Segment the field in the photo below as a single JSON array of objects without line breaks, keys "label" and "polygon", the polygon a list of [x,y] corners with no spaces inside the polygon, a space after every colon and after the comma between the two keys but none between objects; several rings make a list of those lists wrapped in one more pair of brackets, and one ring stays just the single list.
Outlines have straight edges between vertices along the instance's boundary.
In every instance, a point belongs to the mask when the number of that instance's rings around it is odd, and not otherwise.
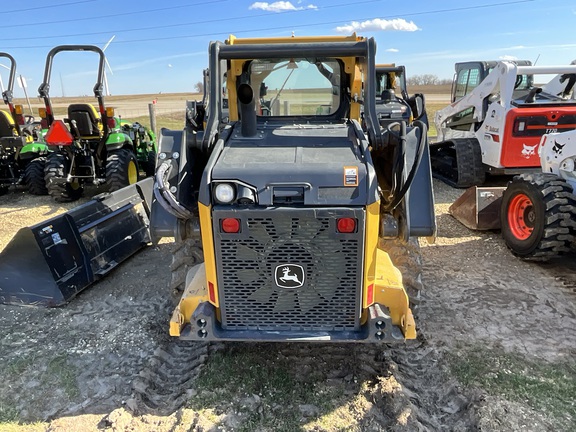
[{"label": "field", "polygon": [[[0,305],[0,432],[145,431],[504,431],[576,431],[576,265],[573,255],[547,263],[524,262],[509,254],[498,232],[472,232],[448,215],[448,206],[463,192],[434,180],[438,236],[434,245],[421,240],[423,267],[423,299],[416,312],[418,340],[387,346],[311,344],[270,344],[248,343],[186,344],[167,337],[168,321],[177,297],[170,287],[170,268],[175,246],[170,238],[148,247],[61,309],[38,309]],[[0,251],[18,229],[63,212],[72,207],[17,190],[0,200]],[[188,95],[157,95],[158,126],[183,127],[183,100],[196,97]],[[126,117],[147,119],[147,105],[157,96],[149,95],[115,100],[118,111],[125,110]],[[430,119],[434,110],[448,103],[446,93],[426,93]]]}]

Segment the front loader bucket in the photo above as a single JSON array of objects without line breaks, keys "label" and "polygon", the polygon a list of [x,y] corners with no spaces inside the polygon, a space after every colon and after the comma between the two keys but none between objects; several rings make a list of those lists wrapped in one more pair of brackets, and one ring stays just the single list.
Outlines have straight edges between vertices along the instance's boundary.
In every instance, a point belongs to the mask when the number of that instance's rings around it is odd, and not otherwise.
[{"label": "front loader bucket", "polygon": [[149,223],[149,212],[152,194],[152,177],[142,181],[111,193],[100,194],[89,202],[60,215],[30,227],[20,229],[0,255],[0,303],[21,305],[58,306],[67,302],[95,281],[103,277],[120,263],[150,242]]},{"label": "front loader bucket", "polygon": [[474,186],[467,189],[449,208],[449,213],[461,223],[470,229],[475,230],[489,230],[500,229],[500,213],[501,197],[506,187],[484,187]]}]

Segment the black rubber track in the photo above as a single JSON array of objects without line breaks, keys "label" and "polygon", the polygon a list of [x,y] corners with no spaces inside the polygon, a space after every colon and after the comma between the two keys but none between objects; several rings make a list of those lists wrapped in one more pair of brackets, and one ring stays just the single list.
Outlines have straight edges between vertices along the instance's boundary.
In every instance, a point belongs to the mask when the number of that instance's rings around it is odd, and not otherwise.
[{"label": "black rubber track", "polygon": [[48,191],[44,175],[46,161],[46,157],[38,157],[33,159],[26,165],[24,175],[24,181],[27,186],[30,193],[34,195],[47,195]]},{"label": "black rubber track", "polygon": [[[576,236],[576,197],[573,193],[571,186],[562,179],[553,174],[541,173],[516,175],[509,184],[502,197],[501,220],[502,235],[508,247],[513,254],[527,260],[544,261],[571,250]],[[530,237],[523,241],[518,240],[511,231],[507,216],[509,206],[512,198],[521,193],[528,196],[534,204],[535,227]]]},{"label": "black rubber track", "polygon": [[65,202],[74,201],[80,198],[83,192],[83,187],[79,186],[76,190],[70,183],[66,182],[66,158],[64,155],[57,153],[52,153],[47,157],[44,174],[45,184],[49,194],[58,202]]},{"label": "black rubber track", "polygon": [[482,156],[479,142],[474,138],[468,139],[455,139],[440,143],[430,145],[430,153],[433,176],[454,187],[461,188],[467,188],[476,185],[482,185],[485,181],[485,171],[482,162]]}]

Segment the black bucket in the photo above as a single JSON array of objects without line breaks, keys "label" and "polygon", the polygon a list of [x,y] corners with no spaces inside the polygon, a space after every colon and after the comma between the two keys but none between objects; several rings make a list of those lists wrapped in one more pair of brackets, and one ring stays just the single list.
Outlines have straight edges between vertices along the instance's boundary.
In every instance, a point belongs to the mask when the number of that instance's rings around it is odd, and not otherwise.
[{"label": "black bucket", "polygon": [[150,242],[149,219],[152,194],[153,179],[149,178],[114,192],[100,194],[89,202],[60,215],[30,227],[20,229],[0,254],[0,303],[21,305],[58,306],[67,302],[88,286],[108,273],[118,265]]}]

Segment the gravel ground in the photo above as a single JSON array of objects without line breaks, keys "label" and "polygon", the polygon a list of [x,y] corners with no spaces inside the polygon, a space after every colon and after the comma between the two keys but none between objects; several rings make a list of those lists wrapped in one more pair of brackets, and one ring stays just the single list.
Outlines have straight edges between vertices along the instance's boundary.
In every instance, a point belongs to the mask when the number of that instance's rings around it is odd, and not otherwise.
[{"label": "gravel ground", "polygon": [[[218,390],[196,387],[197,366],[185,368],[193,356],[197,364],[210,363],[210,358],[249,356],[257,369],[281,361],[295,382],[317,382],[317,394],[330,394],[330,387],[343,390],[334,396],[329,410],[317,403],[300,403],[289,398],[282,403],[300,415],[299,427],[282,430],[392,430],[396,431],[435,430],[473,430],[526,431],[561,430],[576,421],[567,414],[562,423],[521,401],[508,400],[505,395],[489,393],[477,386],[464,386],[451,371],[447,358],[463,356],[468,350],[481,348],[486,353],[500,351],[551,364],[573,360],[576,352],[575,262],[569,257],[546,264],[524,262],[510,255],[497,232],[471,232],[448,215],[448,206],[463,192],[434,181],[439,236],[434,245],[421,241],[424,289],[422,302],[417,314],[418,340],[391,347],[362,347],[286,344],[263,345],[245,344],[219,344],[210,347],[182,346],[166,336],[170,313],[176,299],[169,287],[170,265],[173,247],[169,239],[145,249],[72,301],[68,306],[53,310],[0,305],[0,429],[19,431],[131,431],[281,430],[268,421],[276,414],[266,394],[223,397],[200,410],[191,402],[195,396]],[[4,248],[18,228],[35,223],[62,212],[72,206],[53,203],[48,197],[31,196],[20,190],[0,198],[0,249]],[[137,399],[143,390],[155,391],[155,409]],[[151,390],[151,382],[165,380],[169,385]],[[246,423],[254,412],[260,413],[256,423]],[[263,372],[264,385],[275,385]],[[162,377],[150,377],[160,371]]]}]

